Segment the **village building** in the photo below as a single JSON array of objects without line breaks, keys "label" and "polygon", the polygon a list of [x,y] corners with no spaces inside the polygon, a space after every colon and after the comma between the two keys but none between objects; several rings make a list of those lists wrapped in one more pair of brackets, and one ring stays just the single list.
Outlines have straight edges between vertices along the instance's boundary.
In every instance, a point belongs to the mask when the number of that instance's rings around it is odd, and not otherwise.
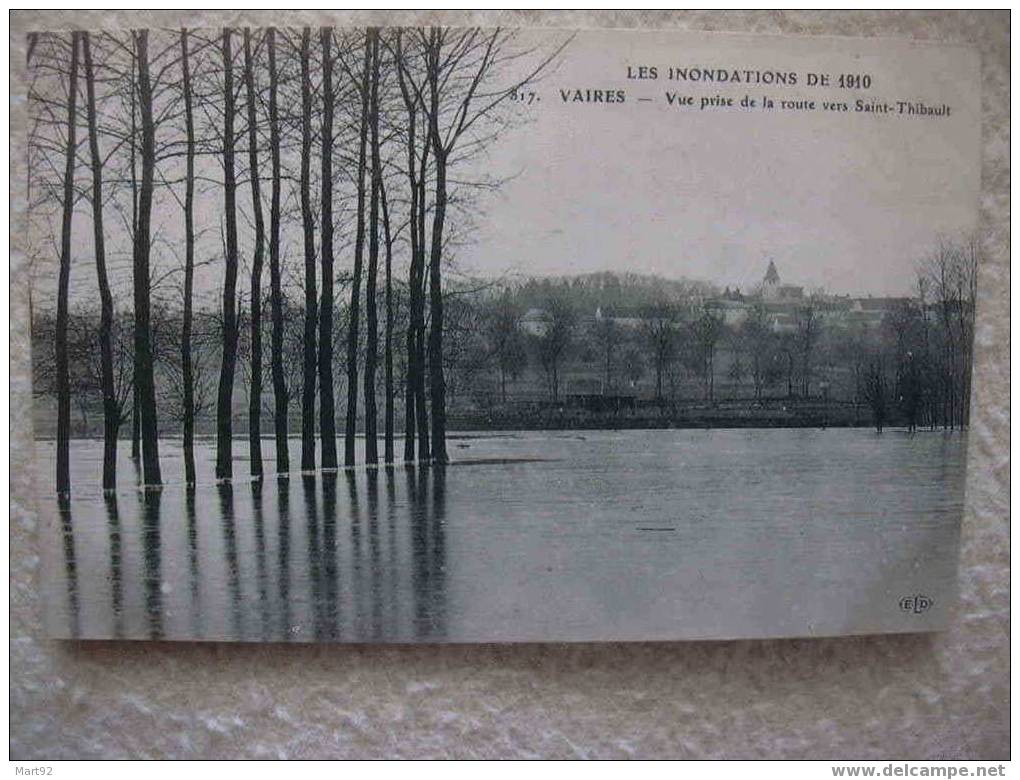
[{"label": "village building", "polygon": [[847,324],[866,327],[876,327],[880,325],[887,314],[909,302],[910,299],[897,297],[869,297],[853,299],[847,314]]},{"label": "village building", "polygon": [[727,287],[722,295],[706,302],[707,307],[718,314],[727,326],[738,327],[744,323],[754,307],[759,306],[764,310],[769,328],[775,333],[794,333],[800,327],[805,309],[810,306],[811,316],[829,328],[862,327],[878,327],[887,314],[910,299],[898,297],[871,297],[855,298],[848,295],[833,295],[821,293],[806,294],[803,286],[783,283],[775,262],[770,260],[763,278],[755,293],[746,295]]},{"label": "village building", "polygon": [[551,326],[549,314],[544,309],[536,308],[531,308],[522,315],[519,321],[519,328],[526,334],[538,337],[546,336]]},{"label": "village building", "polygon": [[[704,306],[730,328],[740,328],[757,306],[763,311],[768,328],[775,334],[794,334],[802,327],[806,311],[810,309],[810,316],[819,324],[831,329],[858,328],[874,328],[880,326],[887,315],[911,299],[900,297],[856,297],[817,292],[808,294],[803,286],[784,283],[774,261],[770,260],[762,279],[753,292],[745,294],[738,288],[726,287],[720,295],[704,299]],[[593,314],[582,318],[586,321],[597,323],[610,322],[622,329],[632,331],[641,327],[643,320],[636,312],[629,312],[627,317],[598,305]],[[527,335],[542,337],[548,334],[552,319],[546,310],[537,307],[528,309],[519,321],[520,328]]]},{"label": "village building", "polygon": [[594,318],[596,322],[611,322],[618,327],[630,330],[637,329],[642,323],[642,318],[638,317],[617,316],[603,312],[602,307],[597,307]]}]

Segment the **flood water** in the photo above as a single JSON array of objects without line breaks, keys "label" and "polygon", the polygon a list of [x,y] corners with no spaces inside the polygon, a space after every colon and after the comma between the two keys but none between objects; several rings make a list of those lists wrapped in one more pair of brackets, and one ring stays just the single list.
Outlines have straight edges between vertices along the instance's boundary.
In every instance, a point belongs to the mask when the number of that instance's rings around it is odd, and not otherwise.
[{"label": "flood water", "polygon": [[[198,445],[198,487],[185,489],[179,439],[160,441],[165,488],[139,491],[127,441],[122,443],[117,495],[103,496],[101,485],[102,442],[80,440],[71,442],[72,499],[61,509],[52,493],[55,443],[37,441],[42,574],[47,632],[54,637],[304,641],[492,641],[726,638],[923,630],[944,623],[952,602],[963,497],[965,438],[959,434],[843,429],[476,433],[450,437],[450,466],[342,471],[275,478],[272,440],[263,441],[267,476],[261,484],[238,478],[230,485],[213,484],[213,443]],[[917,593],[933,600],[926,614],[904,612],[901,598]],[[291,463],[299,463],[300,442],[292,439]],[[248,463],[237,456],[235,475],[246,475]],[[235,456],[246,454],[247,442],[236,440]]]}]

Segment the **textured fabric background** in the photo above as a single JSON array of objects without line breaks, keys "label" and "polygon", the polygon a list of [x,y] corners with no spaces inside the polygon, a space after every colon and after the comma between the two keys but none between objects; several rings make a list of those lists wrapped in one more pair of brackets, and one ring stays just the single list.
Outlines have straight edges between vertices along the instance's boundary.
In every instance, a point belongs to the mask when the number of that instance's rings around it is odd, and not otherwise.
[{"label": "textured fabric background", "polygon": [[[11,312],[11,757],[17,759],[145,757],[375,757],[914,758],[1007,758],[1008,745],[1009,501],[1009,12],[587,13],[310,13],[96,13],[13,12],[11,25],[12,197]],[[40,28],[323,23],[323,18],[354,25],[433,21],[557,26],[654,27],[775,33],[865,35],[972,43],[983,57],[983,189],[981,209],[988,261],[981,269],[973,416],[961,569],[961,602],[954,626],[943,634],[819,640],[565,645],[375,647],[53,642],[41,638],[32,499],[29,348],[19,217],[24,207],[24,32]]]}]

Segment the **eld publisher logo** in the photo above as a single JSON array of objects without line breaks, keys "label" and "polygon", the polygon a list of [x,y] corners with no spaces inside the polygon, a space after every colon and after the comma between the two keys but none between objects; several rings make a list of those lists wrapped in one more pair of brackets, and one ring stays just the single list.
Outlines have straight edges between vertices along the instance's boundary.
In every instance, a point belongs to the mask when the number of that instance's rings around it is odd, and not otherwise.
[{"label": "eld publisher logo", "polygon": [[899,606],[902,611],[914,614],[922,614],[929,610],[934,604],[933,599],[917,593],[916,595],[906,596],[900,599]]}]

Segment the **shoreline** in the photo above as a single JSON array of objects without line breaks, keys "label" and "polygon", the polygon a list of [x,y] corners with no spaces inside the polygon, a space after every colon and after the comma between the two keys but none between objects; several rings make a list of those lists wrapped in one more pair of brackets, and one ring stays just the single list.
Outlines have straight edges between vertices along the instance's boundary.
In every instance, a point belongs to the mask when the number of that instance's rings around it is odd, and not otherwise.
[{"label": "shoreline", "polygon": [[[692,430],[712,430],[729,431],[752,430],[767,431],[819,429],[848,429],[865,430],[874,429],[874,425],[869,423],[852,424],[836,422],[825,424],[803,422],[795,424],[768,424],[758,420],[747,420],[738,424],[716,425],[686,421],[657,422],[642,425],[640,421],[628,420],[628,424],[595,426],[590,424],[562,425],[557,427],[545,426],[470,427],[459,425],[447,432],[447,439],[452,441],[470,439],[495,438],[514,438],[514,433],[569,432],[613,432],[622,433],[643,431]],[[913,433],[958,433],[967,431],[966,426],[947,429],[941,427],[917,426]],[[883,432],[910,432],[907,425],[898,422],[883,426]],[[92,442],[102,443],[102,435],[72,436],[69,441]],[[178,440],[182,438],[180,432],[160,432],[159,440]],[[195,435],[195,444],[215,442],[215,434]],[[56,436],[35,435],[33,442],[56,442]],[[233,437],[234,442],[248,442],[247,434],[237,433]],[[262,442],[274,442],[274,436],[262,434]],[[301,441],[301,435],[288,435],[288,441]],[[403,441],[403,431],[395,431],[395,440]],[[131,438],[120,437],[117,442],[130,444]],[[354,437],[358,440],[364,440],[364,434],[360,431]],[[344,434],[340,431],[337,436],[338,441],[342,440]],[[315,441],[321,437],[316,433]]]}]

